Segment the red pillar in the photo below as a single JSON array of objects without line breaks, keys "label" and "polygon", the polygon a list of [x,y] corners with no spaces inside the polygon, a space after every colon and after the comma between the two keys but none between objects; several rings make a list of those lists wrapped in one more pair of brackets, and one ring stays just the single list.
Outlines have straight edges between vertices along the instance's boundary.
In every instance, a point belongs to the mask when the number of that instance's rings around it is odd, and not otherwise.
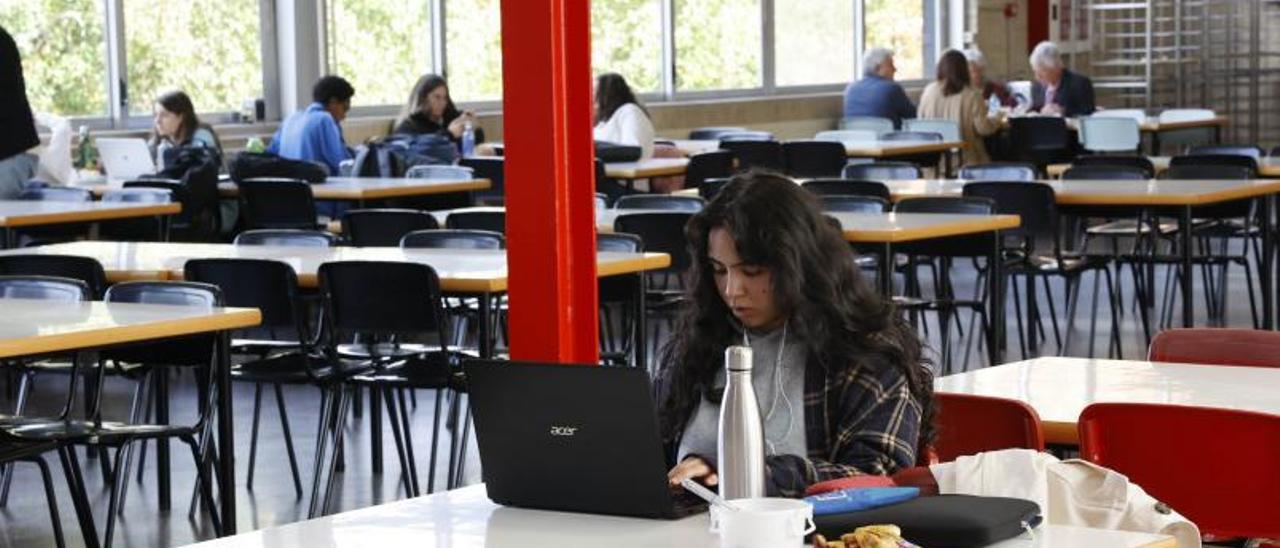
[{"label": "red pillar", "polygon": [[594,188],[590,55],[590,9],[588,0],[506,0],[502,1],[503,100],[509,282],[511,354],[513,359],[584,363],[598,362],[597,287],[595,269]]}]

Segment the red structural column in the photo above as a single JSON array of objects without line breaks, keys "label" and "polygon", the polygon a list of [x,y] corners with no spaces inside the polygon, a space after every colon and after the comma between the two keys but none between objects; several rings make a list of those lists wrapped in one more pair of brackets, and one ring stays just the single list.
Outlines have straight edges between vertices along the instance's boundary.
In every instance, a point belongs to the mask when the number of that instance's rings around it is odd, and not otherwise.
[{"label": "red structural column", "polygon": [[594,221],[594,156],[592,130],[589,0],[506,0],[502,1],[503,97],[510,314],[509,325],[511,354],[513,359],[582,363],[598,362],[596,255]]}]

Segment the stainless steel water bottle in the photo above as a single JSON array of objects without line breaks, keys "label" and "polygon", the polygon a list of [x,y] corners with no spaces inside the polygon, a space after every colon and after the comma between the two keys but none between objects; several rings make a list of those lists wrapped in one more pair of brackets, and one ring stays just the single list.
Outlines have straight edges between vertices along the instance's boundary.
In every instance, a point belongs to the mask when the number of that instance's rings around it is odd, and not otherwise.
[{"label": "stainless steel water bottle", "polygon": [[726,388],[721,405],[719,421],[718,455],[720,495],[725,499],[765,497],[764,437],[760,411],[752,382],[752,352],[749,346],[730,346],[725,350]]}]

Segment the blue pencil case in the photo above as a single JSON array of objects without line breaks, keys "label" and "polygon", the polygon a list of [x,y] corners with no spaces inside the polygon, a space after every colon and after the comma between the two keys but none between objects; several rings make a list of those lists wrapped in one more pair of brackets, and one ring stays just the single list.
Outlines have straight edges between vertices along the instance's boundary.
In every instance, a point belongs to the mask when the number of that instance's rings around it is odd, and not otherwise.
[{"label": "blue pencil case", "polygon": [[823,515],[844,513],[875,508],[898,503],[913,499],[919,496],[919,489],[915,487],[884,487],[882,488],[855,488],[839,490],[807,497],[802,499],[813,506],[814,515]]}]

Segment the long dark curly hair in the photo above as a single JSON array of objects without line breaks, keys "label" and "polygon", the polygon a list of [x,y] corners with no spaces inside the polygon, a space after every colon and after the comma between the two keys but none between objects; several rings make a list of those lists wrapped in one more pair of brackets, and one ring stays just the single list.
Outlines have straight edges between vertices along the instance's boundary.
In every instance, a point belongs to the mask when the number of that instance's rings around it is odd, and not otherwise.
[{"label": "long dark curly hair", "polygon": [[692,258],[684,306],[673,337],[664,350],[662,379],[665,397],[659,405],[660,426],[667,437],[681,431],[703,394],[710,392],[717,371],[723,366],[723,349],[741,339],[740,329],[718,291],[710,266],[708,237],[711,229],[724,228],[731,234],[742,262],[771,269],[774,302],[788,319],[788,329],[803,342],[810,357],[826,368],[848,368],[860,364],[887,363],[901,369],[922,409],[920,427],[922,447],[933,435],[932,372],[922,354],[920,341],[890,300],[885,299],[862,278],[848,243],[823,213],[815,198],[792,181],[774,174],[754,172],[736,176],[704,210],[692,217],[685,229]]}]

